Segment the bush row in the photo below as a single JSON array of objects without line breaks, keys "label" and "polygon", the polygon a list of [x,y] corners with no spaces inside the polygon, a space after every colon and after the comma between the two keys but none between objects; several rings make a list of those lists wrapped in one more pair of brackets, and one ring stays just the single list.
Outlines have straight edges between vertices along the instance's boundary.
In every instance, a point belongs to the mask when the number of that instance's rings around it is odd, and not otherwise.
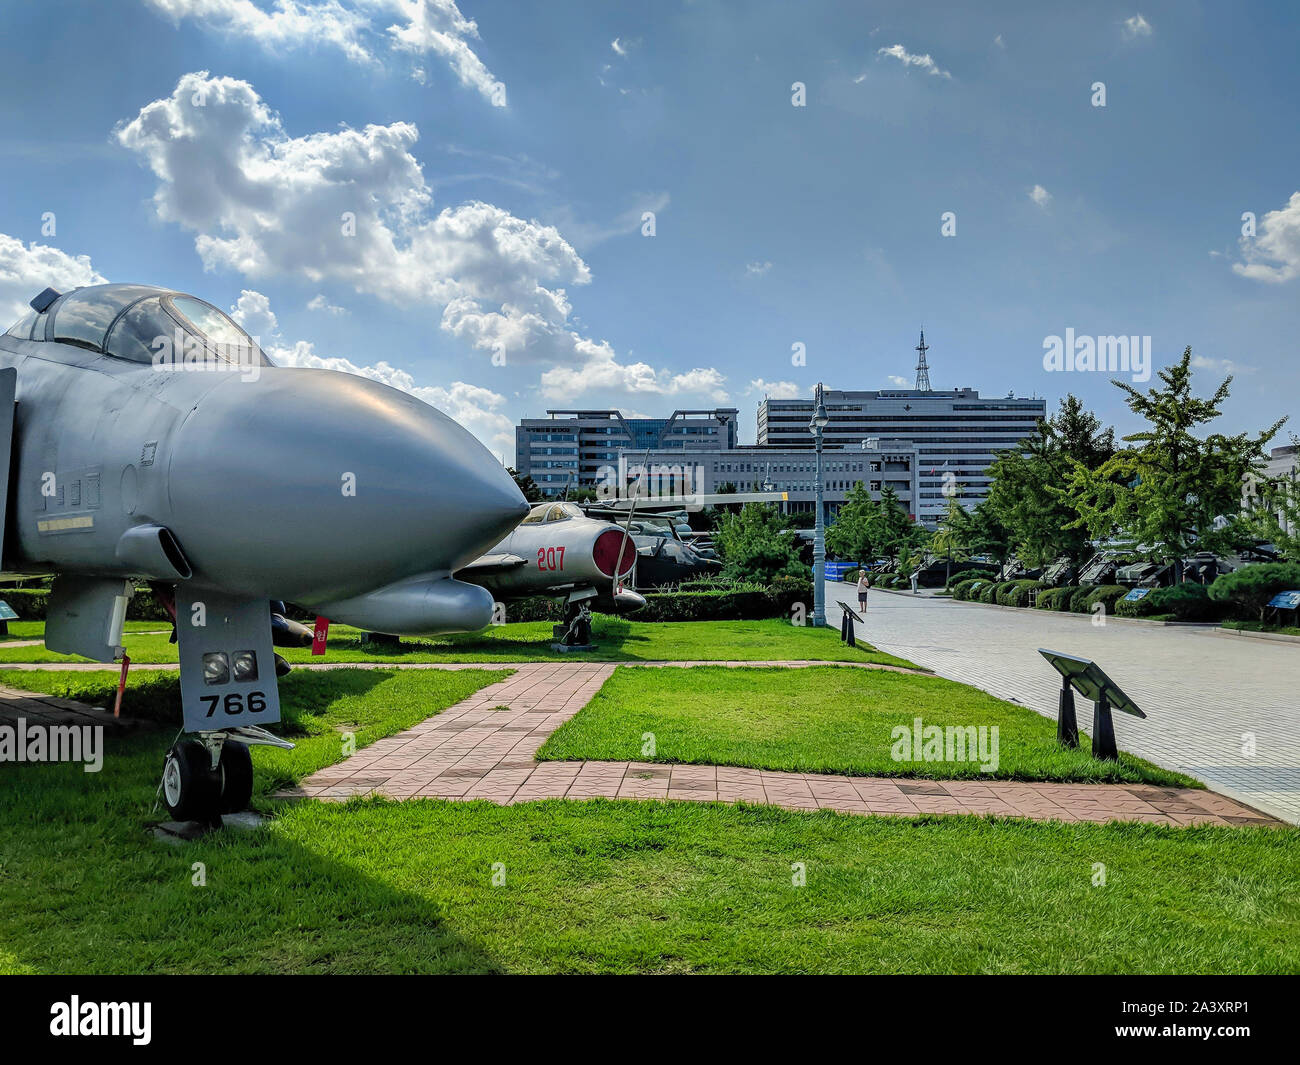
[{"label": "bush row", "polygon": [[[49,586],[6,588],[0,591],[0,599],[8,603],[22,620],[41,621],[46,619],[50,592]],[[148,587],[137,587],[134,597],[130,600],[126,616],[128,620],[152,620],[170,623],[170,615]]]}]

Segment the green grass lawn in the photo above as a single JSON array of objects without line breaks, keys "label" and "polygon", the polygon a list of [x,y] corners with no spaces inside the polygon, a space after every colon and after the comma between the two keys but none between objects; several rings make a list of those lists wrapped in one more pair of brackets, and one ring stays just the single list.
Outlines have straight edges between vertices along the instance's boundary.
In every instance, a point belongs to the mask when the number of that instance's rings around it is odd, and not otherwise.
[{"label": "green grass lawn", "polygon": [[[1056,745],[1056,722],[968,686],[937,677],[831,667],[796,669],[695,667],[685,670],[619,669],[593,700],[549,738],[538,754],[541,759],[633,760],[731,765],[776,770],[952,779],[994,777],[1028,780],[1119,781],[1200,786],[1191,779],[1123,753],[1118,764],[1093,759],[1086,746],[1069,751]],[[997,770],[986,774],[975,761],[895,761],[891,753],[893,727],[910,727],[918,716],[925,725],[998,726]],[[649,759],[643,753],[643,734],[653,733],[657,752]]]},{"label": "green grass lawn", "polygon": [[1222,628],[1243,631],[1271,633],[1296,636],[1300,636],[1300,627],[1292,626],[1265,625],[1255,621],[1227,620],[1222,622]]},{"label": "green grass lawn", "polygon": [[[356,729],[359,746],[395,731],[502,674],[356,671],[293,675],[281,682],[288,730],[303,740],[295,753],[254,749],[259,804],[277,816],[252,833],[227,830],[179,847],[160,842],[146,829],[169,730],[111,738],[102,773],[86,775],[78,765],[0,765],[0,972],[147,973],[220,972],[1293,972],[1300,968],[1300,831],[1037,823],[967,817],[877,818],[695,803],[553,801],[509,807],[435,800],[283,803],[267,792],[341,756],[340,728]],[[92,702],[106,678],[98,674],[7,674],[0,683],[46,684]],[[147,677],[158,699],[174,675]],[[807,870],[804,887],[791,883],[795,862]],[[1106,886],[1092,886],[1099,862],[1106,866]]]},{"label": "green grass lawn", "polygon": [[[912,667],[912,663],[879,651],[862,642],[854,649],[840,643],[837,630],[796,627],[780,619],[726,622],[646,622],[596,615],[593,627],[594,653],[559,654],[550,650],[553,637],[550,622],[518,623],[492,627],[477,633],[425,638],[405,638],[395,651],[362,647],[359,630],[344,626],[332,626],[325,661],[372,661],[397,663],[550,661],[725,660],[810,660],[875,662]],[[157,664],[177,661],[177,651],[166,635],[127,635],[123,642],[133,662]],[[87,661],[79,657],[54,654],[41,647],[7,648],[0,644],[0,662]],[[308,648],[279,648],[279,652],[291,662],[315,662]]]}]

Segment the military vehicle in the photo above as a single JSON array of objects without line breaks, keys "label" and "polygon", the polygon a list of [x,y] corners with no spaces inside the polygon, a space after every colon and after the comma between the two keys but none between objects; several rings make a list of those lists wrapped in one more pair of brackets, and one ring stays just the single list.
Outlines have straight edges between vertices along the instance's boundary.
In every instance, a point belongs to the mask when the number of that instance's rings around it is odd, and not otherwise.
[{"label": "military vehicle", "polygon": [[62,294],[48,288],[31,301],[32,310],[0,338],[0,474],[5,476],[2,570],[9,575],[54,575],[44,634],[48,650],[108,662],[122,658],[123,620],[137,581],[149,581],[172,608],[179,648],[184,738],[167,751],[161,793],[174,818],[214,822],[247,804],[252,782],[248,744],[288,745],[263,727],[280,719],[272,636],[272,600],[290,602],[340,623],[401,635],[476,630],[491,622],[492,594],[452,575],[500,540],[529,509],[511,477],[482,445],[450,418],[407,393],[340,371],[277,367],[227,314],[195,296],[147,285],[106,283]]}]

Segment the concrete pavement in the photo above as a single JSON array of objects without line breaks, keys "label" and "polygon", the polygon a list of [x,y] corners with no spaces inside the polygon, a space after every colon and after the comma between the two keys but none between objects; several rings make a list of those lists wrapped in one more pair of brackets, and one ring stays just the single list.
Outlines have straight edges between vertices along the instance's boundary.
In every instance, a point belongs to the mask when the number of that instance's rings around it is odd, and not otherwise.
[{"label": "concrete pavement", "polygon": [[[1110,619],[1098,626],[1091,617],[1027,609],[1000,609],[939,598],[873,590],[861,636],[882,650],[906,658],[951,679],[970,684],[1055,719],[1060,678],[1036,650],[1041,647],[1095,660],[1148,715],[1146,720],[1114,714],[1119,748],[1199,779],[1217,791],[1293,823],[1300,823],[1300,645],[1219,635],[1210,626],[1163,626]],[[827,624],[840,625],[839,599],[856,609],[856,591],[850,585],[826,582]],[[1079,727],[1091,730],[1091,703],[1077,698]]]}]

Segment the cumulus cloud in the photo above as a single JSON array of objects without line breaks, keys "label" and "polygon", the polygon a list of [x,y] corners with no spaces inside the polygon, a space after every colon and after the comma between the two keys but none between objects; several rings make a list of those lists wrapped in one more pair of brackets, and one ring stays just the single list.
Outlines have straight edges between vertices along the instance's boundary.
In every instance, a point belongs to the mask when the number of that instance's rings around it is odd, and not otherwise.
[{"label": "cumulus cloud", "polygon": [[789,399],[800,398],[807,394],[808,389],[794,382],[786,381],[769,381],[760,378],[751,380],[747,394],[760,394],[766,397],[776,399]]},{"label": "cumulus cloud", "polygon": [[658,370],[643,362],[620,364],[611,349],[606,348],[596,352],[587,364],[580,368],[558,367],[541,374],[541,392],[545,398],[559,402],[570,402],[584,393],[593,392],[620,395],[652,395],[671,396],[685,394],[700,395],[715,403],[725,403],[729,398],[725,388],[725,377],[715,368],[695,368],[684,373]]},{"label": "cumulus cloud", "polygon": [[[227,35],[251,40],[272,51],[303,45],[323,43],[339,48],[350,60],[367,64],[376,62],[376,49],[385,43],[390,50],[418,57],[432,55],[444,60],[463,85],[474,89],[495,105],[504,106],[499,84],[468,43],[479,38],[476,22],[465,18],[453,0],[318,0],[310,3],[299,0],[277,0],[267,9],[249,0],[145,0],[151,6],[178,23],[183,19],[193,19]],[[411,74],[423,84],[425,70],[417,65]]]},{"label": "cumulus cloud", "polygon": [[[159,217],[195,232],[195,247],[206,268],[234,270],[251,279],[289,276],[315,283],[342,283],[402,307],[440,309],[442,329],[492,357],[494,365],[546,364],[577,369],[577,376],[595,381],[613,375],[637,383],[649,379],[639,366],[621,366],[608,342],[582,336],[572,321],[568,289],[591,282],[590,268],[554,226],[521,219],[494,205],[476,200],[433,212],[433,195],[412,152],[419,130],[405,122],[292,137],[248,82],[199,72],[182,76],[171,96],[152,102],[116,130],[117,142],[141,156],[159,180],[153,199]],[[661,387],[682,389],[670,373]],[[710,386],[693,372],[678,376]]]},{"label": "cumulus cloud", "polygon": [[1141,37],[1150,37],[1153,31],[1151,25],[1142,14],[1137,13],[1122,22],[1122,34],[1126,40],[1134,40]]},{"label": "cumulus cloud", "polygon": [[145,160],[160,182],[153,198],[158,216],[195,232],[195,247],[207,269],[232,269],[252,279],[291,275],[313,282],[336,281],[399,304],[443,307],[442,327],[484,349],[511,357],[580,357],[581,338],[566,327],[570,309],[566,287],[590,282],[590,269],[554,227],[521,219],[492,204],[473,201],[432,214],[432,193],[411,150],[419,136],[415,126],[402,122],[291,138],[249,83],[200,73],[182,76],[172,96],[152,102],[116,131],[117,140]]},{"label": "cumulus cloud", "polygon": [[1039,184],[1035,184],[1028,192],[1028,197],[1039,207],[1046,208],[1052,199],[1051,193]]},{"label": "cumulus cloud", "polygon": [[1193,355],[1190,363],[1193,368],[1208,370],[1236,375],[1241,374],[1250,374],[1256,372],[1256,368],[1238,363],[1233,360],[1224,358],[1213,358],[1197,355]]},{"label": "cumulus cloud", "polygon": [[0,329],[6,328],[30,311],[29,301],[48,286],[64,292],[76,287],[105,283],[106,279],[94,269],[87,255],[70,255],[57,248],[32,242],[29,246],[14,237],[0,233]]},{"label": "cumulus cloud", "polygon": [[933,76],[951,79],[951,74],[940,68],[929,54],[910,54],[902,44],[895,44],[889,47],[882,47],[877,50],[877,55],[884,55],[898,59],[906,66],[915,66]]},{"label": "cumulus cloud", "polygon": [[746,264],[746,274],[750,276],[763,276],[771,269],[773,264],[769,261],[752,261]]},{"label": "cumulus cloud", "polygon": [[909,388],[915,383],[899,375],[889,375],[887,379],[890,384],[900,388]]},{"label": "cumulus cloud", "polygon": [[1268,212],[1259,220],[1256,238],[1241,237],[1240,248],[1244,262],[1233,264],[1233,271],[1243,277],[1273,283],[1282,283],[1300,276],[1300,191],[1296,191],[1282,208]]},{"label": "cumulus cloud", "polygon": [[333,316],[344,315],[348,313],[347,309],[341,306],[331,304],[323,294],[319,294],[309,300],[306,306],[308,310],[323,312]]}]

